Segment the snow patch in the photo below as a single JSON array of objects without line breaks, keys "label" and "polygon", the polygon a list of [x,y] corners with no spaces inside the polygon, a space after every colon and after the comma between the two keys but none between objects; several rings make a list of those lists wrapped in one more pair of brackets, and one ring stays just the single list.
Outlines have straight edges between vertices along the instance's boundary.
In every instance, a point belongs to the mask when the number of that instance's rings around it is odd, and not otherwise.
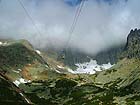
[{"label": "snow patch", "polygon": [[108,69],[112,67],[114,65],[111,65],[110,61],[108,64],[104,64],[102,65],[104,69]]},{"label": "snow patch", "polygon": [[76,72],[69,68],[68,71],[69,72],[73,74],[76,74]]},{"label": "snow patch", "polygon": [[18,69],[18,71],[23,71],[20,69]]},{"label": "snow patch", "polygon": [[46,65],[44,66],[47,68],[50,66]]},{"label": "snow patch", "polygon": [[42,53],[38,50],[35,50],[37,54],[41,55],[40,54]]},{"label": "snow patch", "polygon": [[1,45],[4,43],[0,42],[0,46]]},{"label": "snow patch", "polygon": [[25,102],[30,103],[30,101],[22,94],[24,93],[18,93],[27,101]]},{"label": "snow patch", "polygon": [[13,83],[17,86],[21,85],[19,84],[21,83],[17,80],[16,79]]},{"label": "snow patch", "polygon": [[22,78],[19,79],[20,83],[28,83],[28,81]]},{"label": "snow patch", "polygon": [[56,70],[54,70],[58,73],[62,73],[60,71]]},{"label": "snow patch", "polygon": [[0,42],[1,47],[2,46],[6,46],[10,44],[7,42]]},{"label": "snow patch", "polygon": [[18,73],[19,73],[19,71],[13,70],[13,72]]},{"label": "snow patch", "polygon": [[28,64],[28,66],[31,66],[31,64]]},{"label": "snow patch", "polygon": [[106,64],[98,65],[96,60],[92,60],[91,58],[90,62],[81,63],[75,64],[78,68],[74,71],[70,69],[68,69],[69,72],[75,74],[84,74],[82,73],[90,74],[94,74],[98,71],[100,71],[108,69],[112,67],[114,65],[111,65],[111,63]]},{"label": "snow patch", "polygon": [[63,69],[65,68],[62,66],[57,65],[58,68]]},{"label": "snow patch", "polygon": [[18,73],[19,73],[23,70],[19,69],[17,70],[13,70],[13,72]]},{"label": "snow patch", "polygon": [[14,81],[13,83],[17,86],[19,86],[21,84],[32,82],[30,80],[26,80],[22,78],[19,79]]}]

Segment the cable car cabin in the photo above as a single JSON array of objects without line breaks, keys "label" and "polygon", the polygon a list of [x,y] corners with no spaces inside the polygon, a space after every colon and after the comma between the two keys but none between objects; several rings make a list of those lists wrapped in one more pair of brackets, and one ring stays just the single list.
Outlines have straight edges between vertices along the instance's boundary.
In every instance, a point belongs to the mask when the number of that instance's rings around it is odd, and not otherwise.
[{"label": "cable car cabin", "polygon": [[62,54],[61,59],[65,59],[65,55],[63,55]]},{"label": "cable car cabin", "polygon": [[66,53],[62,52],[59,57],[61,59],[65,59],[65,54]]},{"label": "cable car cabin", "polygon": [[58,54],[58,59],[61,60],[65,59],[65,51],[61,51],[59,55]]}]

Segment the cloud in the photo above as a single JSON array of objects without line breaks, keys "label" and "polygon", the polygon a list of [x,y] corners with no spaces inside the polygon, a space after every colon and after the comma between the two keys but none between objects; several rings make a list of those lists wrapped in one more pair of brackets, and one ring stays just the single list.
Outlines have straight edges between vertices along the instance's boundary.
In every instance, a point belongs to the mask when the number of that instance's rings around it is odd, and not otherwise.
[{"label": "cloud", "polygon": [[[45,48],[52,47],[56,49],[60,49],[67,46],[65,46],[68,40],[69,36],[69,30],[72,23],[77,6],[71,6],[66,3],[62,0],[22,0],[25,7],[32,18],[34,22],[35,26],[33,24],[17,0],[2,0],[0,3],[0,38],[6,38],[21,39],[23,38],[28,40],[36,47],[41,48]],[[84,6],[78,21],[74,32],[72,36],[70,42],[68,46],[89,54],[95,54],[99,52],[112,46],[118,45],[124,43],[129,32],[133,28],[140,28],[140,16],[139,12],[140,6],[139,8],[140,0],[129,0],[125,2],[127,0],[112,0],[110,5],[102,0],[99,1],[101,2],[97,2],[97,0],[87,0]]]},{"label": "cloud", "polygon": [[65,2],[71,6],[75,6],[79,4],[80,2],[81,4],[81,0],[64,0],[64,2]]}]

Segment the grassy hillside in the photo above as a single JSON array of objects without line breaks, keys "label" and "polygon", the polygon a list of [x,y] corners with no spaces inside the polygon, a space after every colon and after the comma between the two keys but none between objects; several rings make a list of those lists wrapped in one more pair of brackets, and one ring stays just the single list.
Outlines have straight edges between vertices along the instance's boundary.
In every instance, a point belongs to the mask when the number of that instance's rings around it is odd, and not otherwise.
[{"label": "grassy hillside", "polygon": [[[61,78],[55,79],[51,81],[38,81],[27,84],[20,85],[21,88],[26,91],[26,93],[34,103],[38,103],[36,104],[41,105],[44,103],[52,105],[139,105],[140,99],[140,87],[139,85],[140,81],[139,76],[140,78],[140,70],[139,65],[140,61],[135,59],[123,59],[111,69],[106,71],[101,72],[97,74],[91,75],[79,75],[79,77],[75,78]],[[41,101],[39,100],[35,100],[36,98],[40,99],[41,97]]]}]

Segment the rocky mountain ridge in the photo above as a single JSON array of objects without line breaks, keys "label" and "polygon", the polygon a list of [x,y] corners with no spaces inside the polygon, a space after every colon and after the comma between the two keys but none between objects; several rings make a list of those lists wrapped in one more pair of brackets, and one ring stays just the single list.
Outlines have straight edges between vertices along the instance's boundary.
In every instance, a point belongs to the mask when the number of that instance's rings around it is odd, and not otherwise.
[{"label": "rocky mountain ridge", "polygon": [[136,58],[140,58],[140,48],[139,50],[140,46],[140,28],[139,30],[137,29],[133,30],[131,30],[127,38],[127,43],[126,44],[124,53],[125,57],[131,58],[135,57]]}]

